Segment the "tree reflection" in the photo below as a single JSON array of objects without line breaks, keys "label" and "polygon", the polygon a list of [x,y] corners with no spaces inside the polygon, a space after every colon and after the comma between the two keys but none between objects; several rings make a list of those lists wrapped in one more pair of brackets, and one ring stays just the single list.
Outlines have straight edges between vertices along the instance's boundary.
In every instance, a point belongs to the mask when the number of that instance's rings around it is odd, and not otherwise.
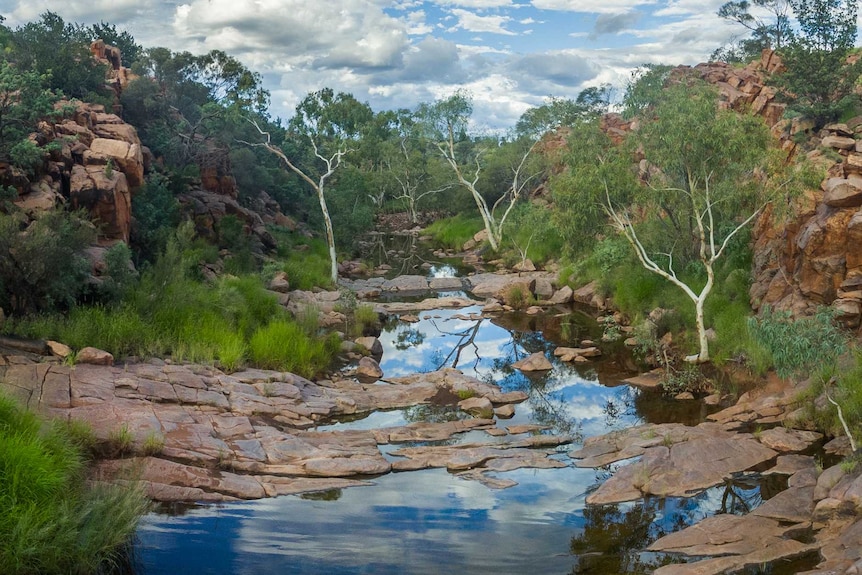
[{"label": "tree reflection", "polygon": [[583,513],[586,523],[582,533],[573,537],[570,544],[571,553],[578,557],[578,564],[572,569],[571,574],[651,574],[656,568],[677,561],[669,555],[648,553],[641,551],[660,537],[687,525],[685,514],[674,515],[669,526],[667,516],[661,521],[656,521],[663,509],[664,500],[649,499],[632,504],[626,509],[619,505],[586,506]]}]

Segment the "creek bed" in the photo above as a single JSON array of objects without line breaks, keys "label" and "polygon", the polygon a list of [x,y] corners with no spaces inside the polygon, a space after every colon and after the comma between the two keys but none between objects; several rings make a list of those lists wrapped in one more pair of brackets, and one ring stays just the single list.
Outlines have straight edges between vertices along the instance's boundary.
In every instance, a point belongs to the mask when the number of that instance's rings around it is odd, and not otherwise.
[{"label": "creek bed", "polygon": [[[572,466],[564,445],[554,457],[568,465],[559,469],[525,469],[494,474],[518,483],[509,489],[492,489],[438,469],[389,474],[374,479],[374,486],[229,504],[183,507],[180,513],[159,512],[148,515],[140,527],[135,553],[136,573],[141,575],[246,573],[415,574],[450,572],[469,573],[649,573],[659,564],[678,559],[640,551],[661,535],[683,528],[719,511],[738,512],[757,504],[774,490],[754,477],[748,482],[713,488],[693,498],[653,498],[619,505],[587,506],[584,500],[614,469],[580,469]],[[548,433],[569,433],[579,440],[641,423],[698,423],[707,413],[698,401],[681,403],[619,384],[627,373],[622,349],[606,346],[606,356],[579,366],[554,361],[552,371],[527,375],[509,365],[533,352],[600,336],[599,328],[586,314],[551,314],[541,317],[514,314],[494,319],[470,319],[481,307],[471,308],[422,312],[418,323],[389,322],[380,338],[385,351],[380,365],[389,378],[452,366],[480,379],[497,383],[505,391],[525,391],[529,399],[516,406],[515,418],[497,422],[498,428],[525,423],[546,426]],[[320,426],[320,430],[393,427],[416,421],[465,417],[452,409],[420,406],[406,409],[374,412],[366,416]],[[482,431],[456,435],[452,442],[493,441]],[[380,447],[389,459],[388,452],[411,444]]]}]

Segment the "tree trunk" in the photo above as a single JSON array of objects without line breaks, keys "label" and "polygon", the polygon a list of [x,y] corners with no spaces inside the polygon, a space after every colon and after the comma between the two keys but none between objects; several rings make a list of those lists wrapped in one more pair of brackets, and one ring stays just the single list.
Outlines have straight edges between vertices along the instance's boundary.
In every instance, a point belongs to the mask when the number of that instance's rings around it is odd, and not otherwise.
[{"label": "tree trunk", "polygon": [[333,286],[337,285],[338,274],[337,269],[337,261],[334,236],[333,228],[330,216],[324,195],[324,190],[322,182],[317,188],[317,192],[322,213],[324,219],[327,243],[330,257],[330,275]]},{"label": "tree trunk", "polygon": [[698,333],[698,337],[700,349],[697,359],[697,363],[705,363],[709,361],[708,339],[706,332],[704,316],[704,304],[708,291],[703,291],[695,302],[696,308],[696,322]]}]

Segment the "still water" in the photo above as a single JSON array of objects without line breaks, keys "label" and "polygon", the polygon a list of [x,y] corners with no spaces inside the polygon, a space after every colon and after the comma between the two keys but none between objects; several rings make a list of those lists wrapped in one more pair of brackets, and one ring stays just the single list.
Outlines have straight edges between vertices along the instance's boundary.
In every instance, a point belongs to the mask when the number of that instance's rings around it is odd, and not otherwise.
[{"label": "still water", "polygon": [[[374,486],[249,502],[177,508],[147,515],[138,533],[135,560],[139,575],[198,574],[400,574],[645,573],[672,559],[638,551],[666,532],[677,530],[717,511],[744,511],[766,496],[763,485],[748,482],[716,488],[691,499],[655,499],[614,506],[585,506],[585,496],[613,471],[568,467],[550,470],[519,470],[496,475],[519,482],[515,487],[497,491],[438,469],[388,475],[374,479]],[[551,313],[537,318],[518,313],[494,320],[479,317],[480,306],[465,309],[423,312],[418,323],[389,322],[380,338],[385,350],[381,365],[387,377],[453,367],[478,378],[497,383],[505,391],[524,390],[530,398],[516,407],[516,418],[498,424],[538,423],[549,427],[548,433],[570,433],[579,440],[572,446],[566,446],[554,457],[571,464],[567,452],[584,438],[644,422],[696,422],[706,415],[700,402],[676,402],[620,384],[628,354],[610,346],[602,359],[579,367],[556,362],[552,371],[529,377],[509,365],[531,353],[602,336],[596,323],[582,313]],[[464,417],[450,410],[420,407],[371,414],[363,419],[330,423],[318,429],[374,428],[400,425],[419,420]],[[471,432],[453,441],[489,441],[484,432]],[[395,447],[381,446],[385,454]]]}]

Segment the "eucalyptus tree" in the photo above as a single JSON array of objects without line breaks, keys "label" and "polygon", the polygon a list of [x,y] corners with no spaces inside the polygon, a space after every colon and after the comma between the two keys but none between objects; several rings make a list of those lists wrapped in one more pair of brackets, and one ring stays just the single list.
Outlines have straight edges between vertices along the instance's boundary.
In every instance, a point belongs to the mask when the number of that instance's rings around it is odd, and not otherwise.
[{"label": "eucalyptus tree", "polygon": [[[650,167],[642,177],[646,185],[636,191],[630,204],[615,203],[607,186],[605,208],[614,228],[627,239],[643,267],[665,279],[683,291],[694,304],[700,352],[685,359],[695,362],[709,361],[708,339],[703,307],[715,284],[716,262],[725,254],[732,239],[754,220],[768,199],[769,188],[764,175],[768,152],[769,133],[761,118],[717,109],[717,95],[712,88],[699,84],[678,84],[668,88],[654,108],[651,121],[645,121],[635,137]],[[670,208],[679,222],[690,222],[691,234],[686,234],[684,226],[679,226],[676,233],[658,233],[646,238],[639,231],[639,223],[666,220]],[[701,275],[693,282],[680,275],[679,259],[675,257],[674,248],[692,246],[695,254],[692,263],[699,264]]]},{"label": "eucalyptus tree", "polygon": [[[744,51],[752,55],[764,48],[770,48],[779,50],[787,44],[793,36],[790,18],[791,9],[789,0],[732,0],[722,4],[717,13],[719,17],[738,23],[751,32],[751,38],[741,44]],[[769,18],[761,17],[759,13],[769,13]]]},{"label": "eucalyptus tree", "polygon": [[368,105],[357,100],[352,95],[345,93],[335,94],[332,89],[325,88],[309,94],[297,105],[295,115],[289,122],[284,142],[277,144],[272,142],[270,132],[265,130],[261,121],[251,120],[264,141],[252,144],[264,147],[283,161],[289,170],[298,176],[313,189],[317,197],[324,222],[325,234],[330,257],[330,276],[333,283],[337,281],[337,258],[333,225],[326,198],[329,180],[346,161],[346,157],[358,148],[363,128],[373,119],[373,113]]},{"label": "eucalyptus tree", "polygon": [[[527,161],[539,141],[529,136],[520,137],[512,143],[520,148],[519,159],[510,166],[511,172],[507,189],[491,204],[480,191],[479,182],[485,164],[484,159],[490,148],[488,140],[478,145],[468,136],[469,121],[473,111],[472,98],[465,92],[459,90],[449,97],[420,107],[417,113],[433,146],[452,171],[457,184],[469,192],[479,210],[492,250],[498,250],[502,242],[505,223],[512,210],[522,196],[527,185],[536,175],[526,173],[528,168]],[[503,212],[498,214],[498,207]]]},{"label": "eucalyptus tree", "polygon": [[785,72],[776,78],[776,83],[786,92],[790,110],[814,119],[818,126],[837,119],[841,111],[860,101],[854,88],[862,70],[862,65],[858,59],[852,62],[848,57],[854,48],[857,32],[858,0],[789,0],[799,25],[799,32],[781,53],[786,68]]},{"label": "eucalyptus tree", "polygon": [[435,158],[430,155],[421,128],[413,114],[405,109],[394,113],[390,137],[382,148],[381,155],[386,166],[392,190],[390,194],[393,200],[403,203],[414,225],[419,222],[419,211],[426,199],[451,189],[453,184],[440,181],[440,172],[435,167]]}]

